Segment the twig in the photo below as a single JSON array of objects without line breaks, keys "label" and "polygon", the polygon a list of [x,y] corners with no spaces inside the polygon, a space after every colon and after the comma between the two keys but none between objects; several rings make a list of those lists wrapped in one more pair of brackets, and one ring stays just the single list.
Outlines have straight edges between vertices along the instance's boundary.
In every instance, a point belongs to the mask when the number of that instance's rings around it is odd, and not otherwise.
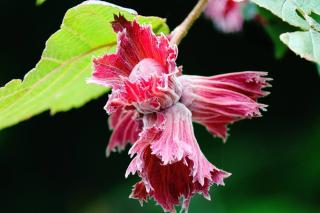
[{"label": "twig", "polygon": [[195,7],[193,9],[181,24],[174,29],[172,38],[171,39],[171,44],[175,44],[178,45],[181,41],[187,34],[189,30],[193,24],[199,17],[202,12],[206,6],[208,2],[208,0],[199,0]]}]

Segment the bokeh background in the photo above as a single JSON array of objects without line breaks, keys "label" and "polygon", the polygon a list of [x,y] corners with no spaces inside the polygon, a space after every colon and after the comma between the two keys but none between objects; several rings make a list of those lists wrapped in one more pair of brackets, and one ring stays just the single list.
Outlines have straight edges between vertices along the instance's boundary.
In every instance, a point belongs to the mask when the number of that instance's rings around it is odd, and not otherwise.
[{"label": "bokeh background", "polygon": [[[211,75],[235,71],[256,70],[268,71],[274,80],[271,95],[260,101],[270,106],[262,118],[242,121],[231,126],[231,135],[226,144],[207,133],[204,127],[196,125],[196,135],[203,151],[209,160],[218,167],[234,173],[226,182],[226,187],[213,187],[211,191],[212,197],[211,203],[198,195],[191,201],[190,212],[241,213],[265,213],[272,212],[291,213],[320,212],[320,98],[320,77],[316,70],[315,65],[296,56],[289,51],[282,60],[275,60],[272,41],[258,23],[246,23],[242,33],[227,35],[217,32],[210,21],[202,17],[197,22],[179,47],[179,64],[183,65],[185,73],[192,74]],[[161,208],[150,202],[142,208],[136,200],[128,199],[131,187],[138,177],[123,178],[130,159],[126,153],[128,149],[122,154],[112,154],[110,158],[105,158],[105,150],[110,134],[107,125],[107,116],[103,109],[107,96],[105,95],[81,108],[64,113],[60,113],[52,117],[47,112],[0,132],[0,212],[9,212],[40,213],[44,212],[91,213],[161,212]],[[0,86],[14,78],[22,78],[26,72],[33,68],[40,57],[46,41],[51,34],[58,30],[65,11],[81,2],[77,0],[49,0],[40,7],[35,7],[35,0],[23,0],[17,1],[1,0],[1,41]],[[137,1],[113,0],[109,2],[132,8],[144,15],[154,15],[166,18],[171,29],[180,23],[197,1],[165,0],[159,1],[141,0]]]}]

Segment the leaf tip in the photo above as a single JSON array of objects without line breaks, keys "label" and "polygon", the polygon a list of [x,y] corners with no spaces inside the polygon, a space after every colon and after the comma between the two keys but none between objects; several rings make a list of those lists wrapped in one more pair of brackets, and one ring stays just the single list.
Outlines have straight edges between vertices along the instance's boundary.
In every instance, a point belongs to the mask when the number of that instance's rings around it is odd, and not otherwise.
[{"label": "leaf tip", "polygon": [[289,34],[288,33],[284,33],[280,35],[280,39],[283,43],[288,44],[289,42]]}]

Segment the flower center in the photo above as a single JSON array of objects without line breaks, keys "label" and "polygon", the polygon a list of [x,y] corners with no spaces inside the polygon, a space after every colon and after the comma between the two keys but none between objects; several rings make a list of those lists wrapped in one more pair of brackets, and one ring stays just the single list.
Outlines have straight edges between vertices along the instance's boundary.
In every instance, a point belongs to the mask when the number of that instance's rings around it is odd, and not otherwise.
[{"label": "flower center", "polygon": [[180,83],[177,78],[175,73],[168,73],[165,67],[155,60],[150,58],[147,58],[140,61],[132,70],[125,84],[125,92],[123,92],[123,97],[129,105],[133,105],[140,113],[145,114],[156,112],[169,107],[178,102],[181,96],[182,92],[182,87]]},{"label": "flower center", "polygon": [[148,58],[141,60],[133,69],[129,77],[129,80],[133,82],[134,82],[142,78],[147,79],[154,75],[160,76],[163,73],[165,73],[165,70],[163,66],[159,63],[153,59],[149,58]]}]

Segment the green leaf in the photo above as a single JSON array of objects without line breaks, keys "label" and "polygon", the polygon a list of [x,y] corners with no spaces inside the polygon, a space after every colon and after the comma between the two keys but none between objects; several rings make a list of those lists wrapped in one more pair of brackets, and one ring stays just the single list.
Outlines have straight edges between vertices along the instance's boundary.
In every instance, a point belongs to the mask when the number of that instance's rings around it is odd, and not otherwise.
[{"label": "green leaf", "polygon": [[320,75],[320,65],[318,64],[316,64],[319,75]]},{"label": "green leaf", "polygon": [[153,17],[148,17],[138,16],[135,11],[119,7],[111,4],[98,1],[87,1],[67,11],[60,30],[53,34],[46,43],[46,47],[39,62],[34,69],[27,73],[23,80],[12,80],[0,89],[0,129],[16,124],[46,110],[50,110],[51,114],[80,107],[89,101],[102,95],[107,91],[105,88],[93,85],[88,85],[85,80],[91,75],[92,58],[115,50],[116,44],[116,36],[111,27],[110,23],[113,19],[113,15],[121,13],[129,20],[136,18],[141,23],[151,24],[156,33],[164,32],[168,34],[169,30],[164,19]]},{"label": "green leaf", "polygon": [[320,33],[311,29],[308,31],[303,32],[301,31],[295,32],[282,34],[280,37],[281,41],[282,41],[293,51],[300,56],[310,61],[320,63]]},{"label": "green leaf", "polygon": [[281,41],[287,45],[290,49],[300,56],[308,60],[318,63],[320,63],[320,25],[318,21],[320,20],[320,4],[319,0],[251,0],[260,6],[269,10],[276,15],[293,26],[299,27],[303,30],[299,31],[281,34],[280,37]]},{"label": "green leaf", "polygon": [[252,1],[260,6],[269,10],[277,16],[281,18],[285,21],[294,26],[299,27],[306,30],[310,29],[310,25],[303,15],[303,14],[310,15],[311,13],[320,14],[320,4],[319,0],[252,0]]}]

